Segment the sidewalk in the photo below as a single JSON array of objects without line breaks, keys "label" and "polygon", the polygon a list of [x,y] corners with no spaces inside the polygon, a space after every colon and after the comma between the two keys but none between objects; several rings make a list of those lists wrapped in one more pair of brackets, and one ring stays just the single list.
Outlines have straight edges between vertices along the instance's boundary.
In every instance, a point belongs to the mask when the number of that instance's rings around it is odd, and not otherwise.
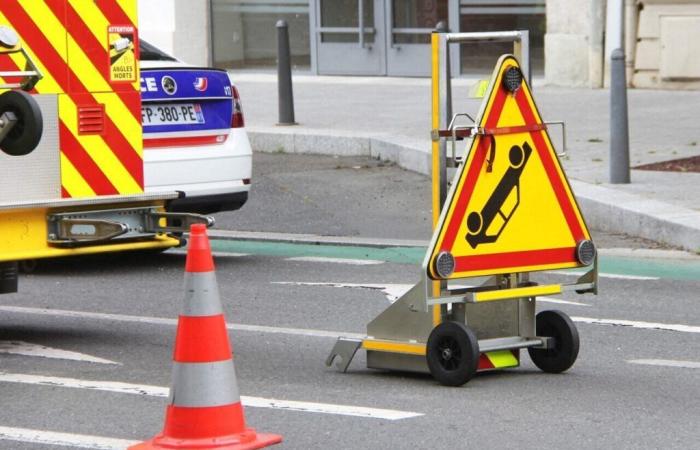
[{"label": "sidewalk", "polygon": [[[367,77],[328,77],[300,75],[294,77],[294,95],[297,126],[277,126],[277,87],[275,74],[243,72],[232,74],[242,98],[248,132],[255,150],[348,155],[369,155],[392,161],[407,169],[426,174],[430,172],[430,79]],[[658,172],[633,170],[631,185],[607,185],[609,141],[608,121],[609,93],[604,90],[547,87],[535,79],[533,93],[544,120],[565,120],[567,128],[567,156],[562,161],[589,225],[600,230],[625,233],[675,245],[691,251],[700,251],[700,173]],[[631,166],[700,155],[700,127],[697,120],[700,91],[667,91],[629,90],[628,94],[630,125]],[[476,115],[481,99],[469,99],[467,93],[474,80],[458,79],[453,84],[453,110]],[[556,128],[550,133],[557,149],[561,151],[561,137]]]}]

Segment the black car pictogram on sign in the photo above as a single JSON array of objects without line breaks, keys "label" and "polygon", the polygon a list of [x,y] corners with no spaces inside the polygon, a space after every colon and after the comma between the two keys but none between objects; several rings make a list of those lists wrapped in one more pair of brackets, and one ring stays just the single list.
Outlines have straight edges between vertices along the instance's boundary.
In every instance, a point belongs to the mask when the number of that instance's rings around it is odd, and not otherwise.
[{"label": "black car pictogram on sign", "polygon": [[[497,242],[496,241],[520,204],[520,189],[519,180],[525,166],[532,152],[532,147],[525,141],[522,147],[516,145],[512,146],[509,152],[509,167],[480,212],[473,211],[468,214],[466,221],[468,231],[466,239],[473,249],[480,244]],[[516,191],[517,198],[515,204],[510,212],[503,211],[504,203],[514,190]],[[487,233],[493,221],[498,215],[503,219],[503,223],[496,233],[488,235]]]}]

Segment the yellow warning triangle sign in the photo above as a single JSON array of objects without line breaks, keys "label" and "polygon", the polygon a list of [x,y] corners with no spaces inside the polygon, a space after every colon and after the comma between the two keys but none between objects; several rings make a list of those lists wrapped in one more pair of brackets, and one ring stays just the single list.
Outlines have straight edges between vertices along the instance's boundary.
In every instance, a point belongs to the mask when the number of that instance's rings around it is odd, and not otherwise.
[{"label": "yellow warning triangle sign", "polygon": [[446,279],[583,266],[578,255],[578,244],[591,240],[589,233],[526,81],[515,58],[511,55],[503,55],[499,60],[490,81],[464,162],[457,171],[445,203],[428,252],[427,269],[432,279]]}]

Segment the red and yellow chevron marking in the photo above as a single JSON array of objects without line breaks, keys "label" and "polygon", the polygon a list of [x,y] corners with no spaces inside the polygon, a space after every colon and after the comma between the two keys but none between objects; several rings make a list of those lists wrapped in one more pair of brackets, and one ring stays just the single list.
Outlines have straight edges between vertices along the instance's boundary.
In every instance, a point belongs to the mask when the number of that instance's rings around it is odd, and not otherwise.
[{"label": "red and yellow chevron marking", "polygon": [[514,349],[512,350],[503,350],[484,353],[481,353],[477,371],[484,371],[507,368],[519,366],[519,349]]},{"label": "red and yellow chevron marking", "polygon": [[[13,28],[20,36],[22,44],[45,76],[35,87],[36,94],[58,94],[61,175],[63,197],[85,197],[119,194],[143,193],[143,152],[138,75],[138,46],[136,20],[136,0],[3,0],[0,4],[0,24]],[[115,27],[133,30],[132,55],[134,66],[129,82],[114,81],[111,73],[109,27]],[[25,62],[20,54],[0,55],[0,70],[22,70]],[[80,123],[79,113],[85,111],[99,111],[95,127],[86,127]]]}]

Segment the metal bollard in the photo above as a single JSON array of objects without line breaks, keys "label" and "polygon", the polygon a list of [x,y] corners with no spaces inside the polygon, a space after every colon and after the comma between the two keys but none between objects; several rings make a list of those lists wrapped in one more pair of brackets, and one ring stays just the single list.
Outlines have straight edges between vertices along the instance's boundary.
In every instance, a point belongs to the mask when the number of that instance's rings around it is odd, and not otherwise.
[{"label": "metal bollard", "polygon": [[280,20],[276,22],[277,34],[277,42],[278,46],[277,50],[278,88],[278,98],[279,108],[278,125],[295,125],[292,84],[290,48],[289,42],[288,25],[285,20]]},{"label": "metal bollard", "polygon": [[[447,78],[446,87],[446,91],[447,101],[445,113],[446,123],[449,123],[453,115],[452,110],[452,100],[451,77],[449,55],[449,51],[447,51],[445,55],[446,60],[445,62],[446,80]],[[446,21],[439,21],[435,27],[435,32],[440,33],[448,33],[449,31]]]},{"label": "metal bollard", "polygon": [[629,137],[625,60],[624,52],[619,48],[612,51],[610,68],[611,72],[610,91],[610,183],[617,184],[630,183]]}]

